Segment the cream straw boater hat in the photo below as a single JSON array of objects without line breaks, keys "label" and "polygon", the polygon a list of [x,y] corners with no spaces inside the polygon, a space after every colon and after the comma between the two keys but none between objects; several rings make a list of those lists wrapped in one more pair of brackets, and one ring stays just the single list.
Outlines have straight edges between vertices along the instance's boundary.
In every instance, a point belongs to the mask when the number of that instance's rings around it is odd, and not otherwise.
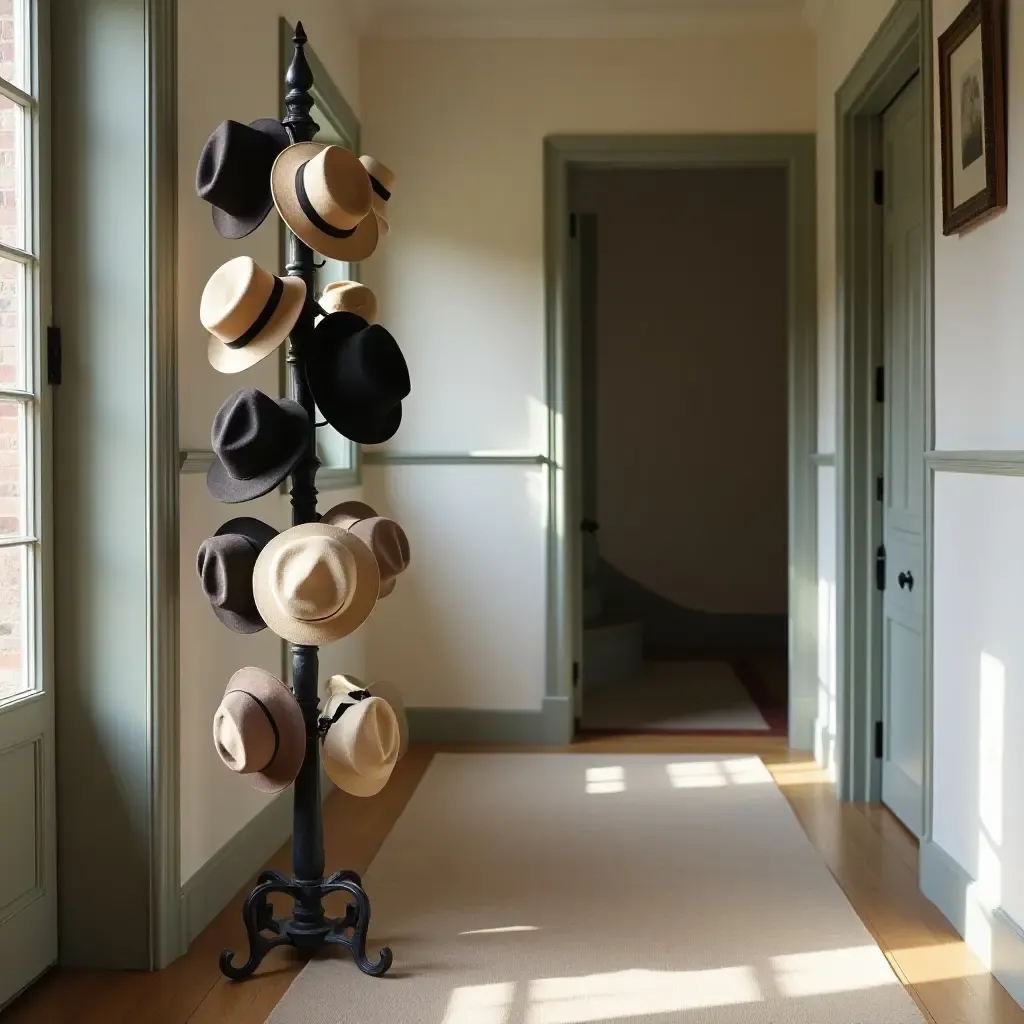
[{"label": "cream straw boater hat", "polygon": [[355,262],[365,259],[375,251],[379,235],[378,219],[371,215],[372,188],[370,178],[356,156],[344,147],[311,142],[299,142],[288,147],[275,159],[271,174],[271,188],[274,202],[282,218],[295,235],[321,255],[342,261]]},{"label": "cream straw boater hat", "polygon": [[389,223],[387,217],[387,205],[395,186],[396,178],[395,174],[381,162],[368,155],[364,155],[358,158],[370,177],[373,194],[371,202],[373,211],[379,223],[379,234],[385,237],[389,232]]},{"label": "cream straw boater hat", "polygon": [[352,281],[341,281],[328,284],[319,298],[319,305],[324,313],[347,312],[353,313],[361,317],[369,323],[373,323],[377,317],[377,302],[374,292],[366,285]]},{"label": "cream straw boater hat", "polygon": [[[322,763],[333,784],[345,792],[359,797],[370,797],[380,792],[389,780],[399,756],[400,736],[397,718],[391,706],[380,697],[371,696],[351,702],[339,719],[330,725],[324,737],[321,752]],[[341,704],[350,703],[343,696],[329,698],[324,717],[331,718]]]},{"label": "cream straw boater hat", "polygon": [[[338,704],[332,699],[355,701],[353,694],[359,691],[367,692],[386,701],[395,713],[399,728],[399,759],[404,756],[408,748],[408,718],[400,692],[395,684],[384,680],[376,680],[368,685],[353,675],[334,675],[328,679],[329,701],[332,715]],[[325,717],[330,717],[325,711]]]},{"label": "cream straw boater hat", "polygon": [[277,348],[289,334],[301,313],[306,297],[306,285],[300,277],[279,278],[263,269],[248,256],[238,256],[219,267],[209,279],[202,294],[200,306],[200,321],[208,333],[208,360],[214,368],[225,373],[235,373],[251,367]]},{"label": "cream straw boater hat", "polygon": [[327,644],[350,634],[362,624],[375,606],[380,588],[380,575],[375,557],[365,542],[344,530],[321,523],[309,523],[286,529],[267,544],[258,557],[253,570],[253,596],[260,615],[273,632],[292,643],[314,645]]}]

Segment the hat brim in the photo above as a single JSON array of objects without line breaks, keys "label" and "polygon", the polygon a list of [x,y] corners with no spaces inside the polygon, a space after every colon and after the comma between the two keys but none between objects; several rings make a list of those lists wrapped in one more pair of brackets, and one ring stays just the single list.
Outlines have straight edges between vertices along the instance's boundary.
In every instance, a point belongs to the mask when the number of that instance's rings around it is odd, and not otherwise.
[{"label": "hat brim", "polygon": [[403,700],[397,686],[387,680],[380,680],[367,684],[354,677],[343,675],[335,675],[328,680],[329,696],[324,713],[324,717],[329,717],[338,706],[336,698],[352,700],[348,695],[363,688],[372,695],[379,697],[389,704],[394,712],[399,725],[399,760],[406,753],[409,743],[408,717]]},{"label": "hat brim", "polygon": [[258,476],[250,479],[241,480],[232,476],[216,454],[207,474],[207,487],[210,494],[219,501],[230,504],[248,501],[268,493],[286,478],[300,461],[308,454],[310,446],[310,428],[309,419],[303,408],[291,399],[282,398],[276,400],[288,417],[294,431],[293,448],[287,459]]},{"label": "hat brim", "polygon": [[379,224],[371,209],[360,222],[352,234],[343,238],[335,238],[317,229],[302,211],[295,193],[295,175],[300,165],[316,156],[328,144],[312,142],[292,144],[278,155],[271,172],[271,190],[273,202],[288,228],[302,241],[320,255],[346,262],[358,262],[367,258],[375,251],[379,238]]},{"label": "hat brim", "polygon": [[[358,772],[344,759],[332,756],[330,745],[325,741],[321,751],[321,760],[326,773],[335,787],[351,795],[364,798],[374,796],[381,792],[390,780],[395,764],[402,757],[401,738],[402,719],[397,711],[392,707],[399,725],[400,735],[400,749],[395,761],[390,764],[386,773],[377,778],[369,779]],[[357,703],[345,694],[337,693],[329,697],[324,706],[323,716],[330,718],[341,703]],[[382,696],[371,691],[372,696]]]},{"label": "hat brim", "polygon": [[[373,552],[362,540],[336,527],[317,522],[295,526],[278,534],[263,550],[257,558],[253,573],[253,591],[257,608],[270,629],[281,638],[296,644],[321,646],[341,639],[355,631],[367,618],[377,603],[380,586],[379,568]],[[332,615],[318,620],[298,620],[291,616],[279,603],[270,582],[270,566],[280,547],[302,537],[328,537],[345,546],[353,556],[356,580],[353,594],[348,603]]]},{"label": "hat brim", "polygon": [[378,513],[369,505],[359,500],[348,500],[335,505],[322,514],[320,518],[321,522],[347,530],[352,525],[364,519],[377,517]]},{"label": "hat brim", "polygon": [[[215,536],[232,534],[241,535],[250,540],[259,552],[278,533],[276,529],[260,520],[250,517],[240,517],[229,520],[216,531]],[[265,630],[266,624],[253,604],[252,615],[218,608],[211,605],[212,610],[221,623],[236,633],[245,634],[252,634]]]},{"label": "hat brim", "polygon": [[243,690],[260,701],[270,714],[277,730],[278,746],[272,761],[260,772],[245,773],[241,775],[260,791],[271,794],[280,792],[293,782],[298,775],[305,757],[306,737],[305,724],[301,709],[291,692],[280,679],[260,668],[248,667],[237,671],[229,681],[224,693],[234,689]]},{"label": "hat brim", "polygon": [[283,292],[278,305],[266,326],[252,341],[240,348],[234,349],[212,334],[208,336],[208,359],[211,365],[220,372],[230,374],[240,372],[254,365],[278,348],[291,332],[303,309],[306,297],[306,285],[301,277],[282,277]]},{"label": "hat brim", "polygon": [[[266,200],[259,210],[243,217],[236,217],[215,206],[212,210],[212,218],[215,229],[223,237],[234,240],[248,236],[260,226],[274,207],[273,199],[268,187]],[[249,126],[272,137],[282,150],[290,144],[290,138],[283,124],[275,119],[263,118],[250,122]]]}]

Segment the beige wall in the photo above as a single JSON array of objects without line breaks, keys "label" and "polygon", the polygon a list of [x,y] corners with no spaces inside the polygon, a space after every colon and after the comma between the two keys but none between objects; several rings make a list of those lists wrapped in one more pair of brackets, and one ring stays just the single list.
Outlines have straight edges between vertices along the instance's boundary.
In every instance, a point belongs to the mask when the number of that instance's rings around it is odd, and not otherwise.
[{"label": "beige wall", "polygon": [[[207,364],[205,336],[198,319],[199,299],[207,278],[221,263],[237,255],[250,255],[268,269],[280,270],[279,221],[273,212],[255,233],[242,241],[222,240],[212,226],[209,207],[194,195],[195,167],[202,145],[219,122],[227,117],[241,121],[280,114],[279,16],[302,20],[314,50],[353,109],[359,110],[358,44],[335,0],[215,0],[179,0],[179,138],[178,283],[180,443],[184,449],[209,449],[212,418],[223,399],[237,388],[254,386],[272,395],[280,394],[277,359],[269,357],[256,367],[237,375],[220,375]],[[233,634],[218,622],[201,592],[195,569],[195,553],[201,541],[234,515],[255,515],[281,528],[290,524],[288,500],[276,492],[255,502],[228,507],[208,497],[203,475],[185,474],[181,483],[181,739],[181,875],[186,882],[212,855],[270,801],[220,764],[211,741],[211,718],[231,673],[247,664],[281,672],[283,644],[267,631],[249,637]],[[321,676],[342,670],[363,671],[363,640],[360,634],[321,652]],[[321,494],[321,507],[341,498],[342,494]]]},{"label": "beige wall", "polygon": [[[365,278],[381,292],[381,317],[403,344],[414,384],[402,428],[390,447],[406,451],[546,451],[542,145],[548,133],[723,132],[809,131],[814,125],[812,38],[809,33],[720,34],[661,40],[428,40],[366,42],[361,57],[364,147],[396,169],[400,177],[391,203],[393,230],[387,245],[365,268]],[[394,494],[410,527],[426,524],[428,553],[410,569],[409,590],[433,596],[426,607],[404,595],[367,625],[370,674],[389,674],[402,684],[412,705],[539,709],[545,685],[545,474],[514,466],[411,466],[369,471],[366,492]]]},{"label": "beige wall", "polygon": [[574,210],[598,214],[597,346],[597,485],[600,552],[617,568],[651,590],[683,607],[715,613],[785,613],[787,605],[787,274],[786,174],[782,169],[693,169],[660,171],[588,170],[576,179]]}]

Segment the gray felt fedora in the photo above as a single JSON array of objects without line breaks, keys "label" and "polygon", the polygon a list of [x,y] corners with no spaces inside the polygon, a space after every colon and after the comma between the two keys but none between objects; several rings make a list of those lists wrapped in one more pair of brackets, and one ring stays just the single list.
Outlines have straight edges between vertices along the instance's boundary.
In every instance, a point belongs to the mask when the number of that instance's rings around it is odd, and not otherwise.
[{"label": "gray felt fedora", "polygon": [[215,416],[211,433],[211,443],[215,457],[207,475],[207,487],[213,497],[228,504],[246,501],[268,493],[282,481],[308,453],[312,438],[311,424],[305,411],[298,403],[286,398],[273,399],[254,388],[239,389],[226,399]]},{"label": "gray felt fedora", "polygon": [[217,618],[233,632],[249,634],[261,631],[266,625],[256,606],[253,594],[252,577],[256,559],[267,543],[277,535],[277,530],[260,520],[248,516],[233,519],[221,526],[214,536],[203,541],[197,556],[197,569],[203,589]]}]

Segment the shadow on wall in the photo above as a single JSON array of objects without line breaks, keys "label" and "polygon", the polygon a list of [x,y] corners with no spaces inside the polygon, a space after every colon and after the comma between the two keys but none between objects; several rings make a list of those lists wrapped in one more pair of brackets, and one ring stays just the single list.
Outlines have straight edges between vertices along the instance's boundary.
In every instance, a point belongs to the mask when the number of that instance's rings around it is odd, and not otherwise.
[{"label": "shadow on wall", "polygon": [[785,614],[712,613],[683,607],[656,593],[629,577],[603,558],[597,557],[594,578],[602,597],[603,615],[613,618],[640,619],[644,630],[644,656],[651,660],[670,660],[703,656],[763,654],[784,654],[787,648],[787,618]]}]

